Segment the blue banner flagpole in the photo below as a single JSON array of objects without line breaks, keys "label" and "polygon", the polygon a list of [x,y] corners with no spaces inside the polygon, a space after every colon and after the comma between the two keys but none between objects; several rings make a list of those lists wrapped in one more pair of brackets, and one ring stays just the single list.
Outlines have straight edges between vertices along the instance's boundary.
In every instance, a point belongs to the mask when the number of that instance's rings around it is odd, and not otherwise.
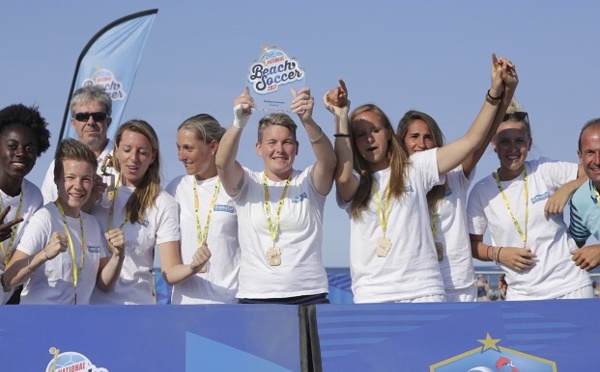
[{"label": "blue banner flagpole", "polygon": [[76,137],[75,133],[70,124],[70,98],[75,90],[85,85],[92,84],[103,85],[113,100],[112,116],[112,123],[108,130],[107,137],[112,138],[119,124],[128,99],[147,38],[158,10],[159,9],[151,9],[126,16],[115,21],[106,26],[93,36],[83,49],[78,59],[65,110],[59,137],[59,142],[65,137]]}]

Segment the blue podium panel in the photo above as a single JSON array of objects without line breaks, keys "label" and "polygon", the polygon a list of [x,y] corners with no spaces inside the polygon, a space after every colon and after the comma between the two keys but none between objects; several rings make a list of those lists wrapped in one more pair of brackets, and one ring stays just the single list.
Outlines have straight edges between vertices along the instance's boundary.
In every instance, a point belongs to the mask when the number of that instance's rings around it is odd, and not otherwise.
[{"label": "blue podium panel", "polygon": [[300,371],[300,356],[298,308],[294,306],[256,305],[212,305],[208,306],[0,306],[0,370],[5,371],[99,372],[116,371],[230,371],[234,370],[257,371]]},{"label": "blue podium panel", "polygon": [[317,310],[317,323],[323,371],[419,371],[442,372],[503,372],[550,371],[571,372],[600,371],[597,351],[600,339],[600,301],[596,299],[584,300],[555,300],[520,302],[492,302],[470,303],[346,305],[318,305]]}]

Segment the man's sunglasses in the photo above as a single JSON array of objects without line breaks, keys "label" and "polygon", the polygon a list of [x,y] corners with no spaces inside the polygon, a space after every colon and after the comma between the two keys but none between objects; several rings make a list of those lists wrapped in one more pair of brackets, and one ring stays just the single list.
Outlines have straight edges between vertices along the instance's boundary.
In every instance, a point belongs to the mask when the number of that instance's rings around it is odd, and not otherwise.
[{"label": "man's sunglasses", "polygon": [[81,113],[75,113],[74,118],[78,121],[82,122],[86,122],[88,121],[91,116],[96,122],[105,120],[107,118],[107,114],[103,112],[95,112],[91,113],[87,112],[83,112]]}]

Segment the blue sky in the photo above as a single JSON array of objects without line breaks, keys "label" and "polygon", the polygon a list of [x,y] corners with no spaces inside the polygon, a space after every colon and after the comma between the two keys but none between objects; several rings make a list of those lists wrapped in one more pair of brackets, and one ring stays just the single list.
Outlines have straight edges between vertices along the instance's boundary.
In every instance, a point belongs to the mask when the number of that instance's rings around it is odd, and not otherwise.
[{"label": "blue sky", "polygon": [[[340,77],[346,79],[353,107],[368,102],[379,104],[395,125],[406,110],[415,109],[427,112],[439,122],[448,142],[465,133],[480,108],[490,84],[489,68],[492,52],[508,57],[516,64],[520,79],[516,96],[530,115],[534,139],[531,157],[543,156],[575,162],[578,131],[586,121],[600,115],[597,108],[600,59],[597,22],[600,15],[600,2],[451,1],[265,1],[239,2],[217,1],[24,1],[3,2],[0,6],[0,75],[3,89],[0,95],[0,108],[12,103],[37,104],[49,123],[53,136],[51,149],[42,157],[28,178],[40,185],[55,148],[77,58],[82,48],[94,34],[107,24],[125,15],[152,8],[159,8],[123,119],[141,118],[150,122],[160,135],[164,183],[185,172],[176,155],[175,132],[182,119],[201,112],[211,113],[227,128],[232,121],[232,100],[243,90],[248,66],[259,57],[262,44],[279,46],[299,61],[306,73],[306,80],[317,100],[314,117],[330,137],[333,133],[333,119],[320,102],[324,93],[335,85]],[[324,228],[324,259],[326,266],[348,266],[349,226],[346,213],[338,209],[331,193],[326,206]],[[253,115],[242,141],[239,156],[243,165],[255,170],[263,169],[261,159],[255,154],[256,124],[262,113],[258,112]],[[297,168],[302,168],[315,161],[305,134],[299,130],[300,153],[296,160]],[[489,149],[479,164],[475,178],[479,180],[497,167],[497,159]]]}]

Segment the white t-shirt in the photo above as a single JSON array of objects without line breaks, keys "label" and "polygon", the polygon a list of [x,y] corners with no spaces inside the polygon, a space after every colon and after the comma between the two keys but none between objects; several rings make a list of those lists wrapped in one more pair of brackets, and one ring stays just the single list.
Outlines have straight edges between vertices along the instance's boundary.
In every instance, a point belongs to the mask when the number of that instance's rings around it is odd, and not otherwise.
[{"label": "white t-shirt", "polygon": [[[5,271],[5,254],[9,251],[14,252],[23,233],[24,229],[32,216],[42,205],[42,196],[39,188],[24,178],[22,184],[23,201],[21,206],[20,215],[23,219],[23,222],[19,223],[16,228],[16,233],[14,237],[13,244],[11,245],[11,238],[6,239],[3,243],[3,248],[0,252],[0,275]],[[3,222],[9,222],[15,219],[21,199],[20,194],[13,197],[7,195],[0,189],[0,196],[2,203],[2,208],[0,212],[10,206],[11,208]],[[0,291],[0,304],[5,304],[10,298],[13,292],[12,290],[6,293]]]},{"label": "white t-shirt", "polygon": [[[238,231],[242,254],[237,298],[260,299],[294,297],[328,292],[327,276],[322,261],[322,228],[324,205],[327,197],[316,192],[311,176],[313,165],[302,171],[294,170],[292,179],[286,193],[279,223],[279,232],[274,245],[281,251],[281,266],[271,266],[267,260],[266,253],[273,244],[264,208],[265,192],[263,184],[263,172],[254,172],[244,169],[244,183],[240,192],[234,199],[238,215]],[[271,221],[275,224],[277,209],[286,181],[278,182],[267,180],[270,199]]]},{"label": "white t-shirt", "polygon": [[[211,255],[206,273],[199,273],[173,286],[171,304],[200,304],[223,303],[237,303],[235,296],[237,291],[240,260],[240,249],[238,239],[238,232],[237,215],[234,203],[221,185],[212,212],[207,238],[207,242]],[[196,181],[194,176],[178,176],[167,185],[166,191],[175,198],[179,205],[179,213],[181,236],[181,256],[184,264],[189,264],[200,243],[198,238],[194,200],[194,192],[193,183],[196,183],[199,206],[199,217],[201,232],[203,234],[208,213],[218,179],[218,176],[202,181]]]},{"label": "white t-shirt", "polygon": [[[46,173],[41,189],[44,203],[54,202],[57,199],[58,195],[57,187],[54,181],[55,160],[52,160]],[[97,173],[103,177],[103,182],[104,182],[110,185],[111,181],[111,176],[102,175],[101,167],[106,157],[113,152],[114,143],[109,139],[105,147],[100,155],[97,159],[98,163]],[[100,201],[103,205],[108,205],[107,196],[107,192],[105,192]],[[112,174],[113,178],[116,174],[116,170],[111,167],[107,167],[105,172]]]},{"label": "white t-shirt", "polygon": [[[96,289],[92,295],[91,304],[156,304],[154,285],[153,269],[155,245],[167,242],[180,240],[178,208],[177,202],[162,189],[156,198],[154,205],[146,211],[143,220],[135,223],[127,222],[121,228],[125,236],[125,256],[120,276],[112,291],[106,292]],[[135,188],[119,186],[114,205],[113,228],[119,228],[125,219],[125,205]],[[93,210],[93,214],[100,224],[103,232],[108,228],[109,209],[96,205]]]},{"label": "white t-shirt", "polygon": [[[352,280],[352,289],[355,303],[375,303],[408,300],[420,297],[445,294],[443,283],[433,239],[426,197],[427,192],[434,186],[443,182],[439,175],[437,165],[437,148],[413,154],[410,159],[412,163],[408,168],[407,173],[405,191],[401,199],[392,198],[386,236],[393,243],[386,257],[379,257],[376,251],[377,241],[383,234],[375,198],[372,196],[367,208],[361,212],[361,218],[350,218],[350,264]],[[388,168],[373,174],[379,195],[384,201],[386,188],[392,171]],[[344,203],[338,193],[338,204],[350,214],[350,202]]]},{"label": "white t-shirt", "polygon": [[445,196],[437,208],[438,217],[438,235],[433,239],[443,244],[443,259],[439,263],[446,291],[452,291],[469,287],[475,283],[475,279],[466,210],[467,204],[467,193],[475,172],[471,171],[469,178],[465,177],[462,165],[446,174],[448,185]]},{"label": "white t-shirt", "polygon": [[[74,287],[72,251],[68,247],[66,252],[61,253],[56,257],[40,266],[24,284],[20,302],[22,304],[64,305],[75,303],[75,293],[77,297],[76,304],[89,304],[92,292],[95,287],[99,267],[100,259],[107,256],[106,242],[98,223],[91,215],[81,212],[80,217],[83,222],[84,231],[85,253],[84,266],[78,277],[77,288]],[[49,202],[35,213],[26,227],[17,249],[30,256],[35,255],[48,245],[53,232],[59,232],[66,235],[62,218],[55,204]],[[73,243],[75,258],[78,267],[81,263],[82,251],[81,227],[79,218],[66,217],[69,232]]]},{"label": "white t-shirt", "polygon": [[[576,179],[578,164],[555,161],[545,158],[525,162],[527,172],[528,200],[527,247],[537,255],[534,268],[523,272],[518,272],[502,264],[500,266],[505,273],[508,285],[507,300],[516,300],[553,299],[592,283],[589,276],[585,271],[576,266],[572,260],[570,252],[577,249],[576,243],[567,235],[567,228],[562,215],[552,215],[547,219],[544,214],[544,207],[549,197],[564,183]],[[523,247],[523,242],[504,202],[492,174],[476,183],[469,197],[468,210],[469,229],[471,234],[483,235],[488,227],[491,237],[493,246],[514,247]],[[524,172],[515,179],[501,182],[505,195],[519,225],[525,230]]]}]

